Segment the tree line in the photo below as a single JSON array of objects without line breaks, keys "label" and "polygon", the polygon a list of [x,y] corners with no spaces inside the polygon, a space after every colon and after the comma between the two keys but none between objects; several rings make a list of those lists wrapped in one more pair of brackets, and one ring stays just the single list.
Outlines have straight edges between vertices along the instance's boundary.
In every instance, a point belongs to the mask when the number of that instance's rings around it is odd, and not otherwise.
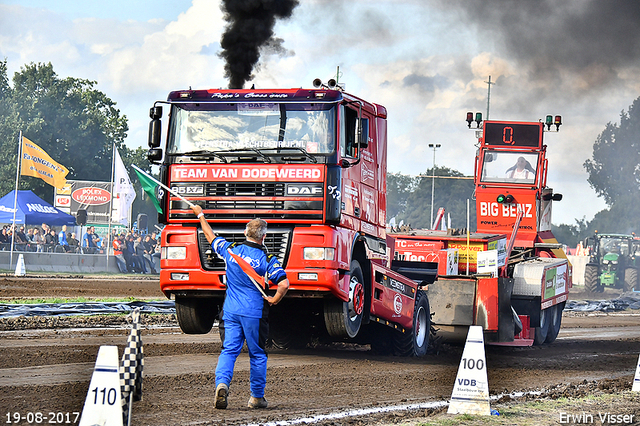
[{"label": "tree line", "polygon": [[[7,60],[0,61],[0,196],[14,190],[20,133],[43,149],[57,162],[69,169],[68,180],[111,181],[113,146],[115,144],[129,173],[131,180],[136,181],[137,177],[129,167],[133,163],[149,172],[150,168],[145,148],[130,149],[125,144],[128,128],[127,117],[116,108],[116,103],[105,94],[95,88],[98,82],[70,77],[61,78],[55,73],[52,64],[32,63],[24,66],[9,79]],[[21,175],[18,189],[29,189],[46,201],[52,202],[54,188],[40,179]],[[155,208],[139,196],[134,200],[133,213],[147,213],[150,219],[155,218]]]}]

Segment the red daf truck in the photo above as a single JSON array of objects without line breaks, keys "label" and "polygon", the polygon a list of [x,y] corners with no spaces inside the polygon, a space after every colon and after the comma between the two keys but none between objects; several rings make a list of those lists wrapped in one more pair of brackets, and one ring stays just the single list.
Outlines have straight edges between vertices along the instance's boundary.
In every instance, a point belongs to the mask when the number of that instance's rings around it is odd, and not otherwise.
[{"label": "red daf truck", "polygon": [[[556,339],[560,328],[562,313],[571,285],[571,267],[562,248],[551,232],[551,218],[552,202],[561,200],[561,194],[555,194],[547,184],[548,163],[543,136],[554,125],[556,132],[561,124],[561,116],[548,116],[545,123],[533,122],[484,121],[478,139],[474,177],[477,221],[476,233],[421,230],[392,234],[395,240],[394,257],[408,261],[440,261],[438,280],[428,286],[428,295],[433,316],[432,321],[443,337],[465,337],[469,325],[482,325],[485,332],[486,341],[494,344],[523,345],[550,343]],[[474,114],[468,113],[467,118],[470,128]],[[476,114],[477,128],[482,122],[481,116]]]},{"label": "red daf truck", "polygon": [[[386,226],[386,166],[387,112],[385,108],[316,81],[313,89],[259,90],[186,90],[171,92],[166,101],[158,101],[152,106],[148,156],[151,162],[159,165],[161,181],[190,201],[201,205],[206,218],[216,233],[233,242],[244,241],[244,224],[257,216],[270,224],[265,244],[270,252],[280,259],[290,282],[290,289],[285,300],[270,311],[271,339],[276,346],[289,347],[306,344],[310,338],[364,341],[403,355],[424,355],[428,345],[430,325],[428,300],[422,286],[435,279],[436,265],[431,263],[391,264],[387,247]],[[166,225],[162,233],[160,286],[166,296],[175,298],[178,322],[185,333],[208,333],[222,305],[225,289],[224,262],[213,253],[187,204],[168,192],[158,194],[163,208],[158,220]],[[168,106],[166,141],[161,138],[162,104]]]}]

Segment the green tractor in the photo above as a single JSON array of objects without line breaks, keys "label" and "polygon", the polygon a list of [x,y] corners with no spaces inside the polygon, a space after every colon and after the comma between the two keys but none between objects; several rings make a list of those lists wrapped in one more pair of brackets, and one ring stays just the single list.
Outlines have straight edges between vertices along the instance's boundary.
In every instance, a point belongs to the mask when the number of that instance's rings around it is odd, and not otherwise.
[{"label": "green tractor", "polygon": [[600,234],[596,233],[593,237],[586,238],[584,246],[589,248],[590,258],[585,268],[585,290],[592,292],[603,292],[605,286],[611,286],[617,288],[622,288],[624,292],[638,289],[638,270],[636,264],[636,253],[640,254],[640,244],[633,235],[613,234]]}]

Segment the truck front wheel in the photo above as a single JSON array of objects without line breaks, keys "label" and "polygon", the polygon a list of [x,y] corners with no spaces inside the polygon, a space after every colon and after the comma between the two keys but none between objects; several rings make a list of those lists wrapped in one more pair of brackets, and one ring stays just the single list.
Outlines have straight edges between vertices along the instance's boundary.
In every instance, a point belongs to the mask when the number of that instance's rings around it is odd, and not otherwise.
[{"label": "truck front wheel", "polygon": [[177,320],[182,331],[186,334],[207,334],[211,329],[215,319],[218,314],[218,308],[213,298],[199,297],[176,297],[175,302]]},{"label": "truck front wheel", "polygon": [[426,292],[419,290],[416,297],[413,320],[413,329],[403,333],[396,331],[393,332],[393,342],[395,354],[402,356],[410,356],[421,357],[425,355],[428,348],[431,324],[430,319],[430,313],[428,299]]},{"label": "truck front wheel", "polygon": [[364,307],[364,300],[365,296],[362,270],[358,261],[352,260],[350,268],[350,284],[349,301],[345,302],[336,298],[326,299],[324,307],[324,314],[325,324],[327,331],[331,337],[340,338],[354,338],[359,332],[362,322]]}]

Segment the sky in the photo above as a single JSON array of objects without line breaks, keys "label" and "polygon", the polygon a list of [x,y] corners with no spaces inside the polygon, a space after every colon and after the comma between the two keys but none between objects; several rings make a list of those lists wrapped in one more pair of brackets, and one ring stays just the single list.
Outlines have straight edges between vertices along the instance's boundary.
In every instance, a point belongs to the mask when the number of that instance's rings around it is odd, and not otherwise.
[{"label": "sky", "polygon": [[[455,169],[466,175],[473,175],[477,139],[465,122],[467,111],[487,113],[488,80],[491,76],[490,120],[537,121],[550,114],[564,117],[559,133],[545,133],[549,166],[547,182],[564,200],[554,204],[553,224],[575,224],[576,218],[589,220],[606,206],[589,185],[583,163],[592,156],[592,145],[608,123],[619,123],[620,115],[640,94],[640,39],[637,29],[640,22],[640,2],[633,0],[405,0],[301,0],[289,18],[276,20],[273,30],[280,47],[263,51],[247,87],[266,88],[312,87],[314,77],[324,81],[337,77],[350,93],[388,108],[388,170],[416,176],[433,167],[434,151],[427,144],[441,144],[435,152],[435,165]],[[226,25],[218,0],[179,0],[146,2],[126,0],[0,0],[0,58],[7,58],[10,77],[28,63],[50,63],[60,78],[71,77],[96,81],[98,89],[106,94],[130,123],[126,144],[131,148],[146,146],[150,107],[176,89],[228,88],[220,44]]]}]

